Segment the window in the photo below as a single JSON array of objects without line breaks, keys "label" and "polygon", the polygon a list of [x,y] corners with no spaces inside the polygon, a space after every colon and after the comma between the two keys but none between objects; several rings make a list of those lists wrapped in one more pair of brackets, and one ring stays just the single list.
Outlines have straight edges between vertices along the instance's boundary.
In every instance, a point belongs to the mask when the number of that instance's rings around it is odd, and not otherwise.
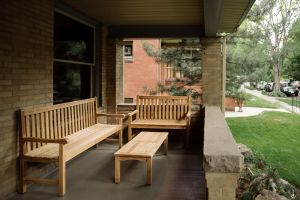
[{"label": "window", "polygon": [[81,22],[65,15],[59,12],[55,12],[54,17],[54,59],[53,86],[54,90],[53,95],[54,104],[72,101],[91,97],[92,83],[92,72],[94,65],[94,34],[95,28],[92,26]]},{"label": "window", "polygon": [[132,42],[129,44],[125,44],[124,47],[124,54],[123,52],[124,56],[125,61],[128,60],[132,60],[133,58],[133,46]]}]

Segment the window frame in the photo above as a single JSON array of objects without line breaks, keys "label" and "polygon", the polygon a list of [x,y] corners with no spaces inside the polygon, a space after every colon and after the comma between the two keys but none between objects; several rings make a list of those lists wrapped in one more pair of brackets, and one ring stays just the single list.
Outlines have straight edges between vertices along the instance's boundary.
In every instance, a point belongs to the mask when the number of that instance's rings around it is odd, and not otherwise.
[{"label": "window frame", "polygon": [[[96,60],[96,32],[97,28],[96,25],[91,24],[84,20],[69,13],[58,8],[54,8],[54,14],[56,12],[60,14],[77,22],[87,26],[93,29],[93,54],[92,63],[88,62],[77,61],[64,59],[55,58],[54,55],[56,54],[53,54],[53,71],[54,69],[54,63],[57,62],[63,63],[76,64],[83,65],[87,67],[90,67],[90,88],[89,97],[92,97],[94,89],[94,79],[93,74],[95,70]],[[54,102],[54,97],[53,100]]]}]

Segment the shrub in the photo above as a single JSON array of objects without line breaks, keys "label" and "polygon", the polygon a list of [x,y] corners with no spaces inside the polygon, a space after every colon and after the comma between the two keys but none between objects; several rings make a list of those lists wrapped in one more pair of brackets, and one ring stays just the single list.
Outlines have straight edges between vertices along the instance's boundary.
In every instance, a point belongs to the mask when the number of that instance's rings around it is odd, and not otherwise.
[{"label": "shrub", "polygon": [[239,180],[239,184],[237,192],[237,199],[244,200],[251,200],[256,198],[263,189],[269,190],[275,192],[288,198],[292,200],[300,200],[300,197],[297,195],[295,187],[290,184],[285,182],[279,175],[276,169],[272,168],[265,160],[263,156],[256,153],[248,154],[244,157],[245,166],[242,172]]},{"label": "shrub", "polygon": [[286,94],[285,94],[282,92],[278,92],[274,91],[270,92],[262,91],[262,94],[274,97],[287,97]]}]

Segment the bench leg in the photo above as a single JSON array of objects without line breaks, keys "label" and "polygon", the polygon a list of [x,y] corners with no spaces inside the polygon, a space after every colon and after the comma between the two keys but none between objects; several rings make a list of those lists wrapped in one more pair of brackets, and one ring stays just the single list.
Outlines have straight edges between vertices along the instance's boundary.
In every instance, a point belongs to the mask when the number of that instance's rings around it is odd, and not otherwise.
[{"label": "bench leg", "polygon": [[152,157],[146,159],[147,165],[147,184],[150,185],[152,184]]},{"label": "bench leg", "polygon": [[117,156],[115,156],[115,183],[118,183],[116,184],[120,183],[120,158]]},{"label": "bench leg", "polygon": [[129,124],[128,129],[128,143],[132,138],[132,128]]},{"label": "bench leg", "polygon": [[122,146],[122,142],[123,136],[122,132],[123,132],[121,127],[121,130],[119,132],[119,148],[123,147]]},{"label": "bench leg", "polygon": [[26,172],[26,163],[23,158],[20,158],[20,184],[19,182],[20,186],[19,191],[21,193],[25,193],[27,189],[27,188],[25,180]]},{"label": "bench leg", "polygon": [[66,191],[66,165],[64,153],[64,146],[65,145],[61,144],[59,146],[59,177],[58,194],[60,196],[64,196]]},{"label": "bench leg", "polygon": [[168,153],[168,138],[167,136],[164,142],[164,154],[167,155]]}]

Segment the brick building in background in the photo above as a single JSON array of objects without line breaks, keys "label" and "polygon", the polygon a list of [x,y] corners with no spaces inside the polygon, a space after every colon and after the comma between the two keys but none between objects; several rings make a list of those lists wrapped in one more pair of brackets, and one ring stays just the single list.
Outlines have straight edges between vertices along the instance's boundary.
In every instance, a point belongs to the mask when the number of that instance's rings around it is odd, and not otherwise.
[{"label": "brick building in background", "polygon": [[160,40],[156,39],[141,40],[135,39],[130,41],[128,40],[125,41],[124,50],[124,83],[123,88],[125,101],[135,101],[137,95],[145,95],[145,87],[150,90],[156,90],[157,86],[157,83],[162,81],[161,76],[162,71],[161,68],[161,64],[156,63],[154,59],[147,55],[143,48],[143,42],[147,42],[149,44],[153,45],[154,48],[160,48],[161,44]]},{"label": "brick building in background", "polygon": [[[184,79],[183,74],[173,68],[169,65],[162,63],[156,63],[154,59],[147,54],[143,47],[143,44],[146,43],[153,46],[154,49],[173,47],[182,47],[184,39],[131,39],[133,40],[126,39],[124,42],[124,49],[123,58],[124,62],[123,66],[124,78],[123,92],[124,98],[125,103],[135,102],[137,95],[148,95],[153,92],[157,91],[158,83],[166,86],[171,83],[175,79]],[[191,57],[195,51],[200,51],[200,46],[185,46],[186,57]],[[201,84],[200,82],[188,87],[201,93]]]}]

